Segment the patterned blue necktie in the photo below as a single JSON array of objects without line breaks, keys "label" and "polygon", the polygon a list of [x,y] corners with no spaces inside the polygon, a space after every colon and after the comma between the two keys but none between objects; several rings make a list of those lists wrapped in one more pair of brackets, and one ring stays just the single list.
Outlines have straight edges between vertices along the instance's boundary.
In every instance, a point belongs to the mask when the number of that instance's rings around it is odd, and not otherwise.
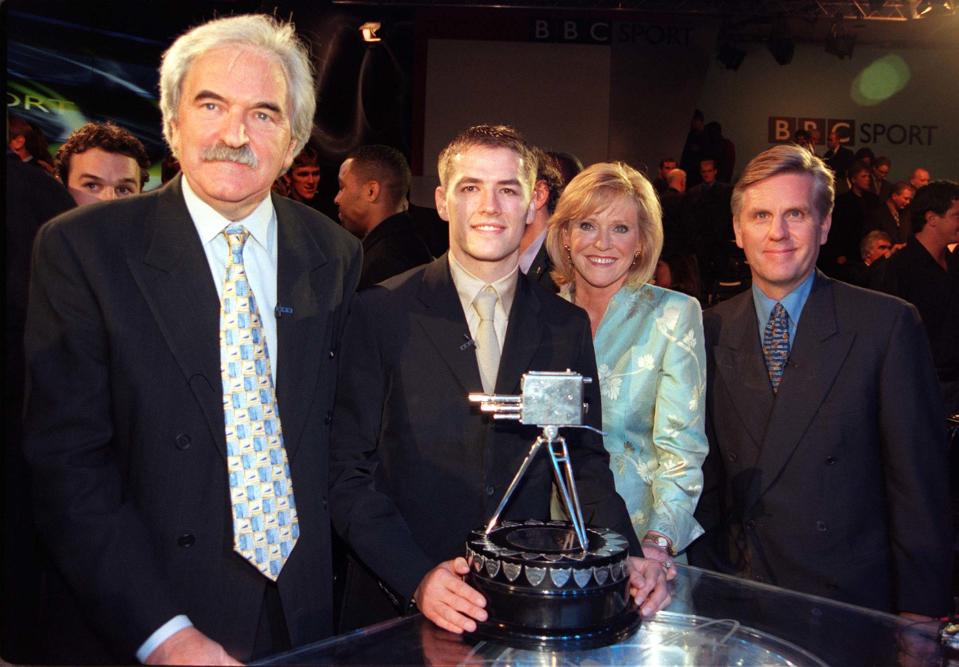
[{"label": "patterned blue necktie", "polygon": [[769,378],[772,389],[775,394],[781,382],[789,353],[788,313],[781,303],[776,302],[764,329],[762,346]]},{"label": "patterned blue necktie", "polygon": [[284,445],[266,341],[256,303],[246,275],[242,252],[250,233],[242,226],[235,224],[224,231],[229,246],[220,315],[220,345],[227,458],[234,532],[234,549],[271,580],[276,580],[298,537],[299,529],[287,456]]}]

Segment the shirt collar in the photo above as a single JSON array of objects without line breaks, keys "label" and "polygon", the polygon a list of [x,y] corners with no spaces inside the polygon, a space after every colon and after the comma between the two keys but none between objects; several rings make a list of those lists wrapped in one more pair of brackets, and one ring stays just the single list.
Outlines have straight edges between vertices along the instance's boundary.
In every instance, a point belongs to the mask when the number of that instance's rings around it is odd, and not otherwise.
[{"label": "shirt collar", "polygon": [[476,296],[487,284],[491,284],[497,294],[505,312],[509,314],[515,294],[518,277],[518,266],[514,266],[513,270],[506,275],[492,283],[488,283],[467,271],[456,259],[451,248],[448,254],[451,275],[461,302],[472,303]]},{"label": "shirt collar", "polygon": [[791,292],[778,301],[767,297],[754,283],[751,289],[758,320],[765,325],[776,303],[781,303],[787,312],[791,323],[798,324],[802,311],[810,293],[816,272],[813,270],[807,278]]},{"label": "shirt collar", "polygon": [[185,175],[181,180],[182,191],[186,205],[203,244],[207,244],[219,236],[225,228],[231,225],[240,224],[246,228],[253,240],[266,249],[270,249],[271,228],[275,223],[275,212],[272,202],[272,197],[268,195],[247,217],[236,221],[230,221],[201,199],[192,189]]},{"label": "shirt collar", "polygon": [[528,273],[545,240],[548,229],[544,229],[537,235],[524,252],[521,253],[519,260],[519,268],[524,274]]}]

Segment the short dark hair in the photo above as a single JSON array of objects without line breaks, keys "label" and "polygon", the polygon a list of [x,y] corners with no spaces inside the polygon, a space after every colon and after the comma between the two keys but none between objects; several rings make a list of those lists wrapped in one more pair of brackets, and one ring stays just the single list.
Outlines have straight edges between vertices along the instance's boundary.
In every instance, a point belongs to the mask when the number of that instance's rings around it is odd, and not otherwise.
[{"label": "short dark hair", "polygon": [[317,150],[308,144],[296,155],[291,166],[291,170],[299,167],[308,166],[319,166],[319,155]]},{"label": "short dark hair", "polygon": [[847,177],[852,178],[857,174],[864,171],[871,173],[871,169],[869,165],[865,162],[861,161],[855,161],[849,168],[847,171]]},{"label": "short dark hair", "polygon": [[862,147],[856,151],[854,155],[854,160],[858,162],[862,162],[871,163],[875,159],[875,155],[871,149],[867,147]]},{"label": "short dark hair", "polygon": [[677,160],[674,158],[664,158],[662,159],[661,159],[658,166],[661,170],[664,166],[665,168],[666,163],[672,162],[674,164],[678,164]]},{"label": "short dark hair", "polygon": [[944,180],[938,180],[929,183],[918,190],[909,207],[912,227],[914,233],[922,230],[926,223],[926,213],[930,211],[942,217],[954,203],[959,200],[959,182]]},{"label": "short dark hair", "polygon": [[67,185],[72,156],[97,147],[106,152],[124,155],[135,160],[140,168],[140,188],[149,180],[148,170],[150,166],[150,161],[144,145],[130,132],[110,122],[102,123],[90,122],[75,130],[61,146],[57,152],[55,159],[56,172],[62,183]]},{"label": "short dark hair", "polygon": [[469,128],[455,136],[439,154],[438,163],[438,173],[441,186],[445,189],[448,185],[448,179],[452,172],[452,162],[456,154],[474,147],[497,148],[505,148],[517,153],[521,160],[521,175],[530,194],[535,184],[535,178],[538,167],[535,153],[520,132],[510,125],[477,125]]},{"label": "short dark hair", "polygon": [[548,198],[546,204],[547,211],[551,214],[555,211],[556,205],[565,186],[561,173],[554,159],[542,150],[538,148],[533,148],[537,158],[538,166],[536,177],[536,182],[543,181],[548,189]]},{"label": "short dark hair", "polygon": [[879,156],[873,161],[872,165],[874,169],[883,166],[891,167],[891,161],[889,157],[883,156]]},{"label": "short dark hair", "polygon": [[546,153],[555,163],[561,177],[561,189],[565,187],[570,181],[584,169],[582,161],[575,155],[571,153],[558,151],[547,151]]},{"label": "short dark hair", "polygon": [[916,191],[915,188],[909,182],[905,181],[897,181],[892,187],[891,194],[897,195],[901,193],[906,190]]},{"label": "short dark hair", "polygon": [[359,147],[349,154],[347,158],[353,160],[352,170],[356,175],[358,181],[363,182],[371,180],[377,181],[388,196],[390,205],[398,205],[407,195],[411,182],[411,172],[405,157],[398,149],[384,145],[374,144]]}]

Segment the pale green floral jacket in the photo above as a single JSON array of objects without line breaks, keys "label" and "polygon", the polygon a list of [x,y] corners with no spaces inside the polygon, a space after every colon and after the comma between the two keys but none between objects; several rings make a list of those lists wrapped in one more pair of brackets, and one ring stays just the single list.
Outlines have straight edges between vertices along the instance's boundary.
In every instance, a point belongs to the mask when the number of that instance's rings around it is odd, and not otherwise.
[{"label": "pale green floral jacket", "polygon": [[709,450],[704,430],[706,371],[701,308],[695,298],[648,284],[637,287],[624,286],[612,298],[594,339],[602,400],[604,437],[617,490],[626,502],[636,534],[641,539],[649,529],[669,536],[678,552],[704,532],[693,516],[702,488],[702,464]]}]

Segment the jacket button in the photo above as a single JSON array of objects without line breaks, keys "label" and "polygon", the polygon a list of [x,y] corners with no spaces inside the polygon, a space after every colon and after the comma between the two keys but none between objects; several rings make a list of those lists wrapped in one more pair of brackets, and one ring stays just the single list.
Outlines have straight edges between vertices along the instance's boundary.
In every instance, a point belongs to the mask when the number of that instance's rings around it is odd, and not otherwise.
[{"label": "jacket button", "polygon": [[332,359],[335,357],[335,350],[331,349],[328,354],[329,358]]},{"label": "jacket button", "polygon": [[486,489],[486,493],[488,496],[492,496],[495,492],[495,488],[491,485],[487,485],[485,491]]},{"label": "jacket button", "polygon": [[191,445],[192,441],[190,436],[186,434],[180,433],[175,438],[175,444],[176,448],[180,450],[184,450],[188,449]]},{"label": "jacket button", "polygon": [[193,533],[187,532],[177,538],[177,543],[179,547],[188,548],[194,545],[195,541],[195,537]]},{"label": "jacket button", "polygon": [[751,529],[755,528],[755,521],[753,520],[747,520],[745,526],[746,524],[746,527]]},{"label": "jacket button", "polygon": [[836,464],[837,460],[834,456],[830,456],[825,459],[825,463],[828,465],[831,465]]},{"label": "jacket button", "polygon": [[736,461],[738,457],[736,453],[731,451],[728,455],[728,459],[731,463]]},{"label": "jacket button", "polygon": [[827,530],[827,526],[825,522],[821,520],[820,520],[816,522],[816,529],[821,532],[826,532]]},{"label": "jacket button", "polygon": [[327,412],[324,419],[324,424],[328,426],[332,423],[332,414],[331,412]]}]

